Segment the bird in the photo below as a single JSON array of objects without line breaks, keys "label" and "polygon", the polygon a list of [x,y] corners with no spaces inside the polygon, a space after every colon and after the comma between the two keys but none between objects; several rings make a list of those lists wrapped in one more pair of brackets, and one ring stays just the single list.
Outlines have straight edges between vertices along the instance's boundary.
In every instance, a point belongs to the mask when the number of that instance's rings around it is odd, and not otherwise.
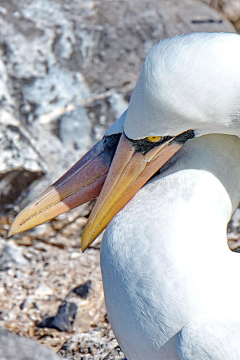
[{"label": "bird", "polygon": [[106,228],[101,247],[101,265],[106,305],[111,326],[128,360],[206,360],[230,360],[240,359],[240,316],[234,305],[240,298],[237,282],[237,275],[240,268],[238,254],[230,251],[227,245],[226,232],[227,224],[240,200],[240,93],[240,35],[223,33],[193,33],[162,40],[148,54],[130,100],[128,109],[106,133],[103,139],[68,172],[18,215],[12,225],[9,235],[24,231],[53,217],[93,197],[99,196],[81,237],[81,247],[84,251],[100,233]]},{"label": "bird", "polygon": [[[226,235],[227,224],[240,199],[240,160],[238,155],[240,148],[240,140],[237,136],[213,134],[190,140],[173,157],[171,163],[167,163],[160,174],[153,177],[113,219],[107,228],[101,247],[101,264],[106,304],[110,323],[127,359],[174,360],[212,359],[216,360],[240,359],[240,319],[232,302],[240,297],[240,291],[236,284],[240,263],[239,254],[230,251],[227,244]],[[236,153],[235,160],[231,158]]]}]

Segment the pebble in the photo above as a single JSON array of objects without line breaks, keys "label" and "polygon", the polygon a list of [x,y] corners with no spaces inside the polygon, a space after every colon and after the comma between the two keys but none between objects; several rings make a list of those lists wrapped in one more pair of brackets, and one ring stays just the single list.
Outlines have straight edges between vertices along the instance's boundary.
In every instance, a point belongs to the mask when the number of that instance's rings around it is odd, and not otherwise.
[{"label": "pebble", "polygon": [[46,296],[49,296],[53,294],[54,293],[53,289],[52,289],[45,284],[43,284],[43,283],[39,285],[37,289],[36,289],[34,293],[35,297],[42,298]]},{"label": "pebble", "polygon": [[60,331],[64,331],[68,332],[73,330],[73,325],[76,315],[77,309],[78,309],[76,304],[72,302],[66,302],[66,303],[60,306],[56,315],[56,316],[46,318],[41,323],[37,322],[36,325],[43,328],[43,327],[52,328],[56,329]]},{"label": "pebble", "polygon": [[87,280],[87,282],[83,284],[78,286],[71,291],[80,297],[84,299],[88,299],[87,298],[92,287],[92,283],[90,279],[88,282]]},{"label": "pebble", "polygon": [[0,249],[1,247],[0,254],[0,270],[3,271],[9,269],[12,271],[14,270],[9,268],[11,268],[12,267],[12,263],[13,264],[17,266],[22,265],[27,265],[29,264],[28,260],[24,257],[22,253],[22,249],[18,246],[16,244],[14,241],[9,241],[6,244],[4,240],[2,240],[0,244]]}]

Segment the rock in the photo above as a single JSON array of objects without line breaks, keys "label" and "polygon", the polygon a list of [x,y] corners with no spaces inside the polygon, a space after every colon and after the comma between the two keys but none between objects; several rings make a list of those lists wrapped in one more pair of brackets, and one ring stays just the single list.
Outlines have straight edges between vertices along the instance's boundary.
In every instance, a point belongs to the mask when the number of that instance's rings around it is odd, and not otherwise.
[{"label": "rock", "polygon": [[[137,79],[144,59],[151,48],[161,39],[183,33],[187,33],[195,31],[218,31],[235,32],[234,28],[223,15],[206,5],[196,0],[174,0],[168,1],[160,0],[134,0],[122,3],[120,0],[112,2],[106,0],[101,2],[94,8],[95,14],[88,31],[88,38],[92,40],[91,47],[92,59],[86,58],[82,52],[82,60],[79,56],[79,65],[83,64],[82,71],[92,91],[99,91],[99,84],[106,89],[120,89],[124,92],[134,87]],[[76,30],[76,38],[77,44],[81,25],[77,23]]]},{"label": "rock", "polygon": [[20,121],[15,118],[14,109],[15,101],[11,95],[8,87],[11,82],[4,62],[0,59],[0,99],[1,103],[0,114],[1,119],[0,128],[0,151],[1,155],[0,162],[0,196],[1,200],[0,211],[0,215],[3,211],[3,206],[6,204],[11,204],[18,198],[22,191],[30,185],[34,181],[42,177],[46,169],[44,162],[39,156],[34,146],[30,133],[21,125]]},{"label": "rock", "polygon": [[72,331],[74,321],[76,316],[77,308],[76,304],[72,302],[66,302],[66,303],[60,306],[56,315],[56,316],[51,317],[44,319],[41,323],[37,322],[36,325],[39,327],[43,327],[52,328],[56,329],[60,331]]},{"label": "rock", "polygon": [[92,126],[89,117],[88,117],[85,109],[81,106],[77,106],[75,109],[68,113],[61,116],[59,126],[59,136],[64,146],[74,149],[78,150],[80,149],[82,153],[85,153],[91,145],[90,135]]},{"label": "rock", "polygon": [[54,292],[53,289],[52,289],[45,284],[41,283],[43,284],[40,284],[36,290],[35,289],[34,296],[37,298],[50,297],[48,296],[53,295]]},{"label": "rock", "polygon": [[[38,186],[32,197],[60,175],[82,155],[91,144],[90,134],[82,150],[75,151],[73,144],[63,144],[55,130],[57,126],[56,122],[60,116],[78,105],[90,95],[87,85],[80,71],[71,71],[65,66],[61,66],[60,59],[68,59],[71,55],[75,36],[73,31],[72,20],[65,18],[67,14],[59,4],[47,1],[29,2],[19,1],[17,7],[3,4],[2,9],[5,13],[4,17],[0,17],[1,32],[2,58],[0,69],[2,83],[0,83],[0,97],[4,99],[1,117],[0,142],[1,159],[0,166],[0,180],[4,181],[2,185],[5,203],[15,201],[23,189],[28,188],[31,183],[46,174],[43,186]],[[18,185],[14,193],[12,183],[19,178],[28,179]],[[58,163],[59,173],[55,173],[55,163]],[[56,36],[58,41],[55,49],[54,44]],[[11,176],[7,176],[11,172]]]},{"label": "rock", "polygon": [[84,299],[86,299],[88,296],[92,286],[92,282],[90,280],[88,281],[87,282],[83,284],[78,286],[71,291],[80,297]]},{"label": "rock", "polygon": [[223,0],[222,3],[222,10],[228,19],[234,23],[236,23],[240,18],[240,2],[237,0]]},{"label": "rock", "polygon": [[240,4],[239,0],[200,0],[202,1],[206,4],[215,9],[224,13],[228,20],[234,23],[236,23],[240,18]]},{"label": "rock", "polygon": [[27,265],[29,264],[26,258],[23,256],[21,248],[19,246],[18,247],[14,241],[10,241],[7,243],[2,239],[0,239],[0,271],[4,271],[13,267],[13,265],[18,267],[23,265]]},{"label": "rock", "polygon": [[123,94],[114,93],[113,95],[109,97],[109,102],[112,110],[114,114],[116,119],[120,117],[125,111],[128,107],[128,103],[124,97]]},{"label": "rock", "polygon": [[0,326],[0,360],[10,360],[14,359],[21,360],[59,360],[62,358],[56,355],[51,349],[44,346],[30,339],[20,336],[18,336],[5,329]]}]

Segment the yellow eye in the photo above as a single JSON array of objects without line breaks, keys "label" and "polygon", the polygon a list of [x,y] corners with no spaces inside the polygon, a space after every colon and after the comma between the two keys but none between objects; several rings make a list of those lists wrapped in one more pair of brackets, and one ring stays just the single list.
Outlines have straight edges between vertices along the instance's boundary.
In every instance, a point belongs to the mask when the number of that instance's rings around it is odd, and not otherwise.
[{"label": "yellow eye", "polygon": [[162,138],[161,136],[149,136],[151,137],[147,137],[147,140],[150,142],[155,142],[153,143],[157,142],[160,142]]}]

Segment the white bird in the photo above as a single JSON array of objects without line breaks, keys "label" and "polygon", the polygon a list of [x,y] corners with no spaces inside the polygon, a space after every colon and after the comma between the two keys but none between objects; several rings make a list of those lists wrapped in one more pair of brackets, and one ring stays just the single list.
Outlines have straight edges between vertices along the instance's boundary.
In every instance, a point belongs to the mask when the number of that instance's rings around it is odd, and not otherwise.
[{"label": "white bird", "polygon": [[[237,275],[240,268],[238,255],[228,249],[226,237],[226,226],[240,199],[240,82],[240,36],[235,34],[222,34],[195,33],[161,41],[148,55],[130,101],[128,110],[106,134],[103,140],[37,200],[20,213],[14,222],[10,231],[11,235],[41,223],[78,204],[100,194],[82,236],[81,245],[84,250],[112,220],[107,228],[101,248],[101,262],[106,302],[109,318],[117,338],[128,360],[203,360],[208,359],[221,360],[240,359],[240,316],[234,305],[240,298],[237,282]],[[139,190],[160,168],[160,173]],[[101,167],[95,167],[100,158]],[[106,161],[109,148],[111,153]],[[118,143],[114,159],[113,154]]]},{"label": "white bird", "polygon": [[133,199],[116,215],[107,228],[101,247],[101,263],[106,305],[109,319],[116,336],[128,360],[155,360],[159,359],[170,360],[180,359],[185,360],[227,360],[240,359],[240,316],[235,305],[240,299],[240,289],[238,285],[238,273],[240,269],[240,261],[239,254],[230,251],[227,244],[226,233],[227,224],[240,199],[240,139],[234,136],[220,135],[205,135],[188,141],[176,155],[161,174],[155,177],[135,195]]}]

